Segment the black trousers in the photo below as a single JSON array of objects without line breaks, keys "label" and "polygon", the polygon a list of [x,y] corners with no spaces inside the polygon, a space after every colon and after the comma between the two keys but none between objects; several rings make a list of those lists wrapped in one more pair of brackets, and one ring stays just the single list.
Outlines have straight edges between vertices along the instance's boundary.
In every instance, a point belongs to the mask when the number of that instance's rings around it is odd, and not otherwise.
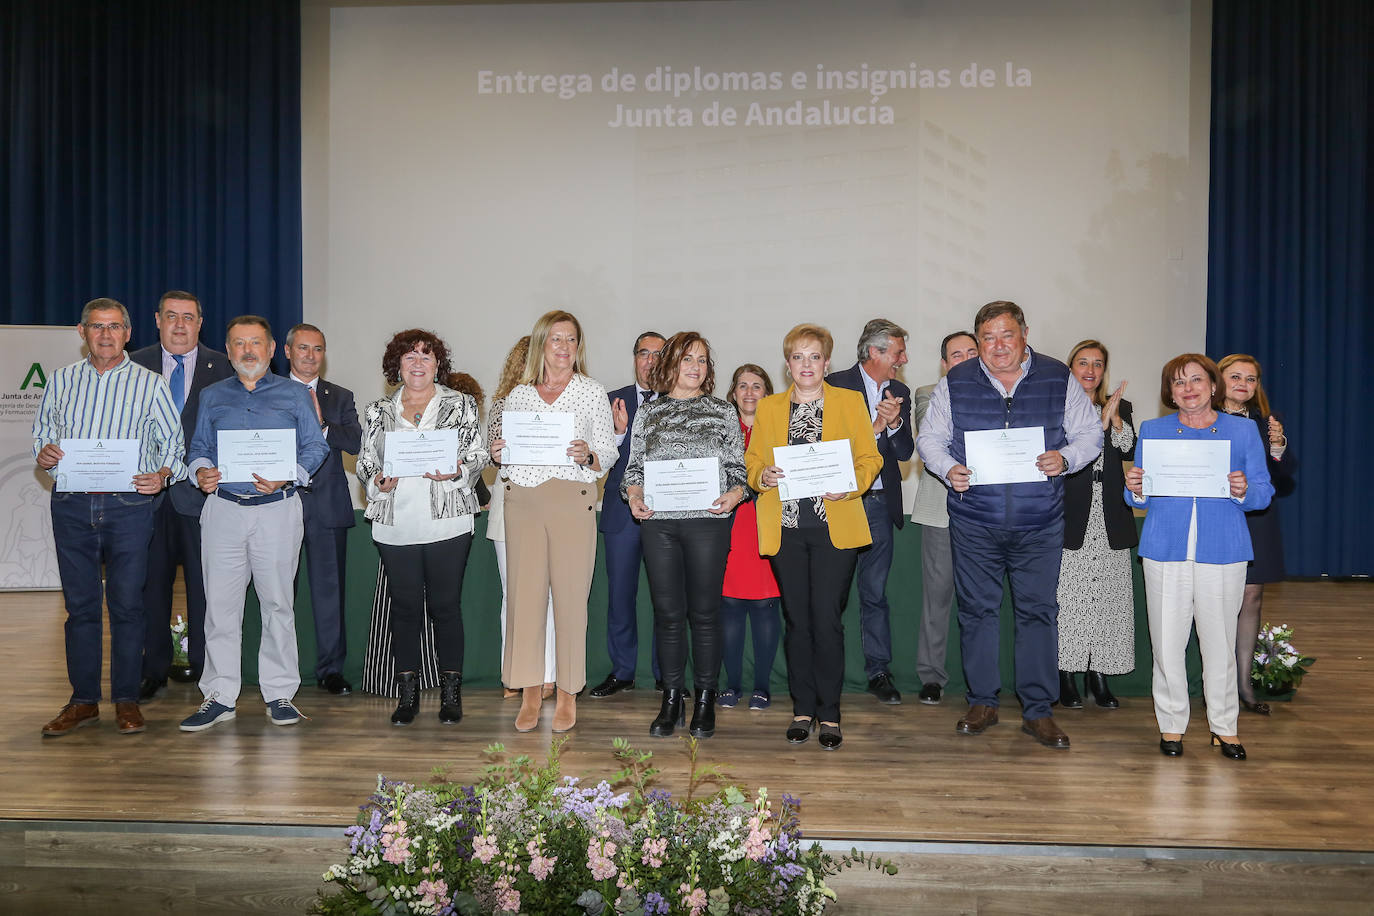
[{"label": "black trousers", "polygon": [[142,597],[145,623],[142,677],[165,680],[174,655],[170,630],[173,586],[178,566],[182,566],[186,593],[188,656],[191,667],[197,674],[204,666],[204,635],[205,597],[201,556],[200,516],[181,515],[173,506],[170,493],[163,493],[153,513],[153,527]]},{"label": "black trousers", "polygon": [[844,671],[844,632],[842,619],[858,557],[858,550],[834,548],[827,527],[782,528],[779,552],[770,560],[782,595],[785,625],[784,643],[794,716],[812,716],[821,721],[838,722]]},{"label": "black trousers", "polygon": [[392,646],[396,672],[418,672],[420,665],[421,630],[427,609],[432,622],[440,671],[463,671],[464,633],[461,611],[461,597],[464,574],[473,536],[468,533],[455,538],[421,545],[376,545],[386,571],[391,598],[391,620]]},{"label": "black trousers", "polygon": [[665,689],[685,689],[685,669],[688,651],[686,628],[690,621],[694,690],[715,690],[721,658],[722,644],[719,611],[725,568],[731,540],[731,520],[727,518],[649,519],[641,524],[641,543],[655,614],[655,635],[660,667]]}]

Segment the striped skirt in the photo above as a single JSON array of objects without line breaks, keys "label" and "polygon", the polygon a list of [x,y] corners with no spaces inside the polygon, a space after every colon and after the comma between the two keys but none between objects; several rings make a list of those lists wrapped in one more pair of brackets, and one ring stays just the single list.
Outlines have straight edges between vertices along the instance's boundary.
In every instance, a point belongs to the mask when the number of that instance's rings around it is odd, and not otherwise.
[{"label": "striped skirt", "polygon": [[[391,602],[386,571],[380,560],[362,674],[362,691],[391,698],[397,696],[395,681],[395,660],[392,652],[391,615]],[[427,612],[421,632],[421,660],[419,672],[421,689],[438,687],[439,675],[432,621]]]}]

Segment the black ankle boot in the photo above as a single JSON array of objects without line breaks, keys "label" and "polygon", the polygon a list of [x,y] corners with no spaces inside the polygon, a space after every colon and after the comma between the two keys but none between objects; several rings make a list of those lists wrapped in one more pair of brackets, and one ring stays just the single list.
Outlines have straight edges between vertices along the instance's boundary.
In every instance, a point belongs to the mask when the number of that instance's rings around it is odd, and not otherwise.
[{"label": "black ankle boot", "polygon": [[713,689],[695,691],[694,700],[694,707],[689,732],[693,737],[702,738],[709,738],[714,734],[715,726],[715,704],[717,691]]},{"label": "black ankle boot", "polygon": [[400,726],[408,725],[412,723],[419,709],[419,695],[420,689],[418,676],[417,672],[398,672],[395,677],[396,684],[398,689],[398,704],[390,719],[392,724]]},{"label": "black ankle boot", "polygon": [[462,677],[461,672],[446,671],[440,673],[441,705],[439,713],[439,720],[445,724],[455,724],[462,720],[462,708],[461,689]]},{"label": "black ankle boot", "polygon": [[1059,670],[1060,692],[1059,702],[1062,707],[1068,709],[1083,709],[1083,702],[1076,686],[1073,673]]},{"label": "black ankle boot", "polygon": [[1103,708],[1115,709],[1121,707],[1118,699],[1113,695],[1108,686],[1106,677],[1100,673],[1089,670],[1085,673],[1084,687],[1085,691],[1093,695],[1096,705]]},{"label": "black ankle boot", "polygon": [[668,737],[673,735],[676,726],[682,724],[684,717],[685,690],[670,687],[664,691],[659,714],[651,724],[649,731],[652,736],[659,737]]}]

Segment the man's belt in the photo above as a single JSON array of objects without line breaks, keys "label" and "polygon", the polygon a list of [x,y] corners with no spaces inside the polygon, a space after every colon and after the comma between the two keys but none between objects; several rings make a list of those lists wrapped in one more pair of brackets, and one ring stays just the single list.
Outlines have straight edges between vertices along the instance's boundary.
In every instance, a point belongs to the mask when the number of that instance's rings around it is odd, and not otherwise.
[{"label": "man's belt", "polygon": [[273,493],[252,496],[236,494],[228,491],[221,487],[214,491],[215,495],[241,506],[260,506],[284,500],[295,495],[295,488],[290,484]]}]

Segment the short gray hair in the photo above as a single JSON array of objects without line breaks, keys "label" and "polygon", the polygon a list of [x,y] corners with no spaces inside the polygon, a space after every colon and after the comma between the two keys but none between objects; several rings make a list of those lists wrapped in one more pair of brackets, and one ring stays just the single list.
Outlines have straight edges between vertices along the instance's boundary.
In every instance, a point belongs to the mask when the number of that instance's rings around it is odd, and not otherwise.
[{"label": "short gray hair", "polygon": [[102,297],[92,300],[84,305],[79,324],[86,325],[92,312],[103,310],[118,310],[121,314],[125,328],[131,327],[131,321],[129,313],[125,306],[116,300],[111,298]]},{"label": "short gray hair", "polygon": [[870,347],[876,348],[879,352],[885,353],[890,345],[890,340],[896,338],[904,339],[908,337],[908,332],[897,324],[885,318],[875,318],[866,323],[859,339],[857,347],[857,358],[860,363],[865,362],[869,357],[868,351]]}]

